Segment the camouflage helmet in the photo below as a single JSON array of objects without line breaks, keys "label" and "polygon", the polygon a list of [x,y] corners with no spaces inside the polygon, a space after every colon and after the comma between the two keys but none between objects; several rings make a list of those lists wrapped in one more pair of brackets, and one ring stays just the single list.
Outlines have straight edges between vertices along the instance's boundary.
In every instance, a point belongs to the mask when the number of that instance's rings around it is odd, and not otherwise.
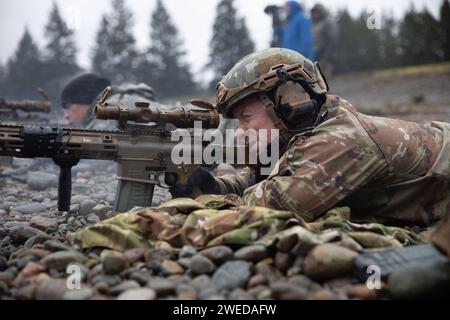
[{"label": "camouflage helmet", "polygon": [[[328,86],[318,64],[311,61],[296,51],[282,48],[271,48],[250,54],[239,61],[218,84],[216,90],[216,107],[221,114],[227,118],[233,118],[232,111],[235,106],[245,98],[257,93],[269,92],[275,88],[284,81],[291,80],[294,78],[304,83],[303,87],[310,96],[318,96],[326,94],[328,90]],[[286,76],[291,77],[291,79],[282,79]]]}]

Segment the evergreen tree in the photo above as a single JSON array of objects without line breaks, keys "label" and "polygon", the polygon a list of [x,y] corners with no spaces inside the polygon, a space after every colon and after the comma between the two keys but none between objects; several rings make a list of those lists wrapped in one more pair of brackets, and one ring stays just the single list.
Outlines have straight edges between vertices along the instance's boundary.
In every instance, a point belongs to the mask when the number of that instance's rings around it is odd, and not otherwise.
[{"label": "evergreen tree", "polygon": [[179,37],[177,29],[161,0],[158,0],[156,8],[151,17],[151,31],[150,35],[151,45],[142,62],[140,81],[146,82],[154,88],[158,97],[169,97],[180,96],[190,94],[195,90],[195,86],[189,67],[184,61],[185,52],[182,48],[183,44]]},{"label": "evergreen tree", "polygon": [[133,82],[137,79],[135,75],[138,67],[138,55],[135,46],[135,39],[132,32],[133,22],[133,17],[132,13],[126,6],[124,0],[112,0],[113,13],[103,16],[100,28],[96,37],[96,45],[93,51],[92,66],[92,70],[102,75],[107,77],[114,83],[119,84],[125,82]]},{"label": "evergreen tree", "polygon": [[337,18],[337,22],[339,33],[339,40],[337,46],[337,61],[340,62],[336,64],[336,73],[345,73],[350,72],[356,70],[355,61],[355,54],[359,49],[359,45],[355,39],[357,39],[356,22],[352,18],[346,8],[338,13]]},{"label": "evergreen tree", "polygon": [[234,0],[221,0],[217,5],[215,21],[213,27],[213,34],[210,43],[210,61],[208,65],[214,72],[215,78],[211,84],[215,85],[222,75],[226,74],[234,65],[241,58],[255,50],[255,45],[249,34],[244,17],[238,17],[237,12],[234,6]]},{"label": "evergreen tree", "polygon": [[38,48],[31,36],[27,28],[26,28],[13,57],[8,61],[5,81],[8,85],[5,89],[5,95],[10,99],[28,99],[36,96],[36,89],[42,85],[42,79],[45,79],[45,75],[42,72],[42,59]]},{"label": "evergreen tree", "polygon": [[3,65],[1,63],[0,66],[0,98],[2,98],[4,94],[5,90],[5,82],[4,82],[6,74],[6,71]]},{"label": "evergreen tree", "polygon": [[59,95],[62,88],[62,84],[69,78],[73,76],[80,69],[76,62],[77,49],[75,44],[74,31],[70,29],[62,18],[59,11],[58,6],[54,3],[48,22],[45,28],[45,34],[47,41],[45,56],[45,65],[46,83],[45,88],[47,93],[53,101],[59,100]]},{"label": "evergreen tree", "polygon": [[356,42],[358,50],[354,51],[354,66],[355,70],[359,71],[370,70],[375,69],[380,67],[380,44],[379,29],[371,29],[367,27],[367,23],[369,14],[365,11],[360,14],[359,18],[355,20],[354,25],[356,37],[352,40]]},{"label": "evergreen tree", "polygon": [[399,36],[400,52],[402,61],[404,65],[412,65],[436,62],[437,61],[441,60],[442,53],[439,32],[439,25],[437,20],[431,15],[429,11],[425,9],[421,12],[416,12],[412,7],[405,15],[400,25]]},{"label": "evergreen tree", "polygon": [[444,0],[440,9],[440,19],[439,24],[441,36],[443,59],[446,61],[450,61],[450,4],[449,0]]},{"label": "evergreen tree", "polygon": [[383,68],[389,68],[398,66],[399,62],[398,43],[396,31],[397,25],[397,21],[391,16],[384,14],[382,18],[383,28],[379,32],[379,39],[380,67]]}]

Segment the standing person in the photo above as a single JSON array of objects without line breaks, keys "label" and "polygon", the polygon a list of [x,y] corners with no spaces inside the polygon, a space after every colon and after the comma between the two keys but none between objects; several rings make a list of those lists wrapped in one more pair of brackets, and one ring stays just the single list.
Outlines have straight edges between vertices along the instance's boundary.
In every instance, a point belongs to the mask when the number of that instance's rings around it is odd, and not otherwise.
[{"label": "standing person", "polygon": [[281,39],[281,43],[282,47],[296,51],[300,53],[311,60],[315,60],[315,57],[313,47],[312,28],[310,19],[304,14],[302,5],[296,1],[287,1],[285,5],[286,17],[286,21],[284,25],[277,30],[278,39]]},{"label": "standing person", "polygon": [[337,31],[337,25],[326,8],[321,4],[316,4],[311,11],[312,27],[314,43],[314,53],[326,77],[329,79],[332,74],[334,61],[334,53],[336,46],[338,36]]}]

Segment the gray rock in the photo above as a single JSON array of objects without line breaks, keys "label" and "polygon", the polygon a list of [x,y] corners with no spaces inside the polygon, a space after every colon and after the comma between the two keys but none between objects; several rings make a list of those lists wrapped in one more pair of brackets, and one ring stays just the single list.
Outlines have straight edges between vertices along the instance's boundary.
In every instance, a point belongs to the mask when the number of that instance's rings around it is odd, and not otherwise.
[{"label": "gray rock", "polygon": [[122,253],[108,250],[104,250],[101,255],[102,267],[104,272],[111,275],[118,274],[120,273],[128,267],[128,263],[123,254]]},{"label": "gray rock", "polygon": [[85,199],[87,200],[83,200],[80,204],[79,214],[83,216],[87,216],[88,214],[92,213],[92,209],[97,205],[97,202],[93,200],[89,199]]},{"label": "gray rock", "polygon": [[32,227],[28,227],[24,226],[23,227],[17,226],[18,227],[14,227],[9,230],[9,235],[11,239],[14,243],[21,244],[25,243],[27,240],[35,236],[40,234],[44,235],[46,234],[42,231]]},{"label": "gray rock", "polygon": [[189,245],[185,245],[180,252],[179,255],[180,258],[188,258],[194,256],[197,252],[196,248],[193,248],[195,247]]},{"label": "gray rock", "polygon": [[43,191],[53,187],[57,187],[58,185],[58,179],[57,175],[51,173],[41,172],[31,172],[33,173],[29,173],[28,177],[27,182],[28,187],[32,190],[39,191]]},{"label": "gray rock", "polygon": [[39,213],[47,211],[47,208],[44,204],[36,202],[33,202],[33,203],[22,205],[14,208],[16,211],[22,214],[32,214]]},{"label": "gray rock", "polygon": [[311,250],[305,259],[303,269],[305,275],[315,280],[325,280],[347,275],[351,273],[352,269],[352,260],[357,254],[356,252],[334,244],[329,243],[327,244],[320,245]]},{"label": "gray rock", "polygon": [[177,262],[170,260],[164,260],[161,264],[160,268],[161,270],[162,275],[167,276],[172,275],[181,274],[185,271],[184,270]]},{"label": "gray rock", "polygon": [[251,246],[247,246],[240,249],[234,253],[235,258],[241,260],[245,260],[249,261],[256,262],[267,257],[267,250],[265,246],[261,245],[253,245]]},{"label": "gray rock", "polygon": [[124,292],[117,297],[117,300],[153,300],[156,298],[156,294],[154,290],[147,288],[142,288],[138,289],[132,289]]},{"label": "gray rock", "polygon": [[35,295],[37,300],[62,300],[68,291],[66,280],[60,279],[49,279],[38,286],[36,290]]},{"label": "gray rock", "polygon": [[218,265],[230,260],[234,258],[234,253],[232,249],[226,246],[215,246],[203,250],[199,252],[202,255],[208,258]]},{"label": "gray rock", "polygon": [[73,196],[72,196],[71,200],[71,204],[73,205],[82,204],[80,203],[84,201],[84,200],[88,200],[89,198],[88,196],[80,195],[75,195]]},{"label": "gray rock", "polygon": [[64,300],[87,300],[91,299],[94,294],[95,291],[91,288],[82,288],[78,290],[71,290],[66,292],[63,297]]},{"label": "gray rock", "polygon": [[0,272],[6,270],[8,266],[7,260],[3,257],[0,256]]},{"label": "gray rock", "polygon": [[246,291],[240,288],[236,288],[230,293],[228,298],[231,300],[253,300],[254,298],[254,296]]},{"label": "gray rock", "polygon": [[124,281],[117,285],[113,287],[109,290],[109,293],[113,295],[118,295],[125,291],[133,289],[137,289],[141,287],[140,286],[139,283],[133,280],[126,280],[128,281]]},{"label": "gray rock", "polygon": [[57,229],[58,225],[57,219],[44,217],[42,216],[34,216],[30,221],[31,226],[44,231],[48,229],[48,228]]},{"label": "gray rock", "polygon": [[194,256],[193,256],[191,260],[190,268],[193,272],[195,274],[209,274],[213,272],[216,268],[216,267],[212,261],[203,255],[198,254]]},{"label": "gray rock", "polygon": [[129,278],[136,281],[142,286],[146,285],[148,282],[150,278],[150,274],[148,272],[142,271],[135,271],[130,274]]},{"label": "gray rock", "polygon": [[100,222],[100,219],[97,214],[93,213],[91,214],[89,214],[86,218],[87,222],[90,224],[96,224]]},{"label": "gray rock", "polygon": [[207,288],[211,286],[211,278],[207,275],[199,275],[191,281],[191,286],[195,288],[199,292],[205,288]]},{"label": "gray rock", "polygon": [[71,247],[60,242],[56,240],[48,240],[44,242],[44,248],[50,251],[56,252],[57,251],[71,251],[72,249]]},{"label": "gray rock", "polygon": [[75,251],[60,251],[51,254],[43,258],[41,261],[48,269],[53,269],[62,271],[63,269],[65,272],[67,265],[73,263],[79,263],[83,264],[88,260],[84,255],[79,252]]},{"label": "gray rock", "polygon": [[212,278],[212,284],[218,291],[223,290],[232,290],[239,287],[243,287],[249,279],[251,274],[250,269],[250,264],[247,262],[238,260],[236,261],[229,261],[224,264],[218,269],[217,269]]},{"label": "gray rock", "polygon": [[152,278],[148,283],[148,287],[149,287],[155,291],[158,297],[159,298],[167,296],[175,293],[176,285],[175,283],[169,280],[162,278],[158,277],[156,278]]},{"label": "gray rock", "polygon": [[303,300],[308,298],[308,292],[304,289],[295,285],[296,284],[285,282],[279,281],[269,285],[272,292],[272,296],[274,299],[287,300]]}]

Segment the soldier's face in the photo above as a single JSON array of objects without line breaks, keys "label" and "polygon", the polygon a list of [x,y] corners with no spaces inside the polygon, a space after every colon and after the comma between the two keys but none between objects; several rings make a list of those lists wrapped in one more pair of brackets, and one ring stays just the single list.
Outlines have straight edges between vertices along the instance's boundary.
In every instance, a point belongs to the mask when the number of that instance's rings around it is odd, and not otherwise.
[{"label": "soldier's face", "polygon": [[84,121],[87,115],[88,110],[89,106],[84,104],[68,104],[66,109],[65,112],[65,118],[69,125],[74,126],[80,126]]},{"label": "soldier's face", "polygon": [[[271,129],[274,129],[273,123],[266,111],[264,105],[257,96],[251,96],[243,101],[233,109],[233,116],[239,121],[239,127],[236,133],[237,137],[246,137],[246,142],[249,146],[249,150],[255,152],[262,150],[271,142]],[[258,133],[256,139],[248,138],[251,134],[251,128]],[[264,135],[266,139],[261,139]]]}]

